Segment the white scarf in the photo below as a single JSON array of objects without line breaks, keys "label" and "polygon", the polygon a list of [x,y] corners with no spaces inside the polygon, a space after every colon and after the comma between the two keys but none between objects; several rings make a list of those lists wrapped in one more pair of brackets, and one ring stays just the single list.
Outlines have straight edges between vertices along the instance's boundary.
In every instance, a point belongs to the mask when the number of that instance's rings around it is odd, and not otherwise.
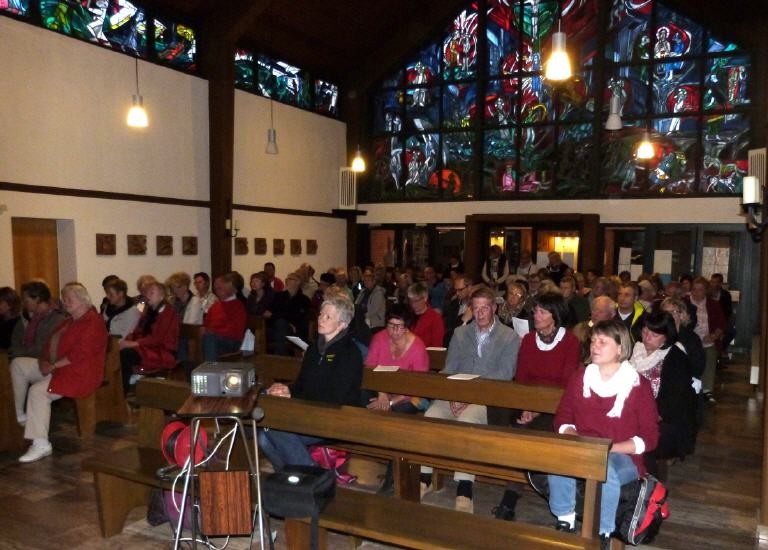
[{"label": "white scarf", "polygon": [[658,349],[648,355],[647,350],[642,342],[637,342],[634,347],[630,362],[638,373],[643,373],[663,362],[671,347],[667,347],[666,349]]},{"label": "white scarf", "polygon": [[562,340],[565,335],[566,331],[564,327],[560,327],[555,337],[551,343],[546,343],[541,339],[537,332],[535,339],[538,349],[542,351],[549,351],[556,347],[558,343]]},{"label": "white scarf", "polygon": [[593,363],[587,366],[585,372],[583,379],[583,396],[588,399],[591,395],[591,391],[593,391],[602,398],[615,396],[616,398],[613,406],[606,416],[616,418],[621,417],[625,400],[633,388],[640,385],[640,379],[639,375],[628,361],[623,361],[615,374],[608,380],[603,380],[600,374],[599,366]]}]

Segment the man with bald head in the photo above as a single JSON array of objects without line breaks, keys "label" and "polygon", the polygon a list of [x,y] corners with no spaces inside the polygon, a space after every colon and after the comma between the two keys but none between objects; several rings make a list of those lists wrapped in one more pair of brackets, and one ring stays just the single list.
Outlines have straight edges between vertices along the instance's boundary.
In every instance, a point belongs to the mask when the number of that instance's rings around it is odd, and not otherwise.
[{"label": "man with bald head", "polygon": [[592,327],[598,322],[613,319],[617,310],[617,304],[610,297],[603,295],[595,298],[592,302],[590,319],[576,325],[572,331],[581,343],[582,354],[581,355],[582,361],[587,365],[590,361],[590,344],[592,332]]}]

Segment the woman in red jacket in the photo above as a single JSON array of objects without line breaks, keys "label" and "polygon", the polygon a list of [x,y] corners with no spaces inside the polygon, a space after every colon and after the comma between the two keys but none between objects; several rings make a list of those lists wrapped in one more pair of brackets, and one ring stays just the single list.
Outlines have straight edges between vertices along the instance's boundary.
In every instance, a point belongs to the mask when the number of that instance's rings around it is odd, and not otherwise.
[{"label": "woman in red jacket", "polygon": [[135,374],[147,374],[162,370],[170,370],[176,367],[176,352],[178,348],[179,328],[178,317],[174,310],[166,301],[166,287],[157,281],[149,285],[145,291],[147,296],[147,304],[137,325],[133,332],[120,342],[120,358],[124,393],[128,392],[131,377]]},{"label": "woman in red jacket", "polygon": [[92,305],[91,299],[85,287],[78,283],[68,283],[60,292],[68,317],[55,328],[44,345],[41,356],[36,363],[20,363],[11,371],[14,389],[29,388],[27,395],[26,419],[20,419],[25,425],[25,438],[32,440],[32,444],[26,453],[18,459],[23,463],[33,462],[52,454],[52,447],[48,439],[51,402],[62,397],[82,398],[94,393],[103,380],[108,335],[103,320]]},{"label": "woman in red jacket", "polygon": [[[632,350],[631,340],[628,330],[620,320],[599,321],[593,328],[590,350],[592,363],[576,372],[569,381],[555,415],[554,428],[560,434],[605,438],[612,440],[606,482],[602,484],[600,526],[601,548],[609,548],[611,534],[615,529],[615,518],[622,485],[636,479],[645,473],[643,453],[655,449],[658,441],[658,412],[649,381],[637,373],[628,360]],[[575,530],[576,479],[549,474],[549,503],[551,512],[557,517],[556,529],[571,532]]]}]

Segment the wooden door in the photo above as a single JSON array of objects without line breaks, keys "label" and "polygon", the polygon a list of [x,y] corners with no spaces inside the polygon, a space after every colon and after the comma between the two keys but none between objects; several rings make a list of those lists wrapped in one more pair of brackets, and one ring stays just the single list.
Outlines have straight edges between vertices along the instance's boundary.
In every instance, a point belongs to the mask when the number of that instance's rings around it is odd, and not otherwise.
[{"label": "wooden door", "polygon": [[21,284],[32,279],[43,279],[49,286],[53,295],[58,297],[59,283],[57,224],[55,219],[14,218],[12,220],[12,233],[15,285],[18,289]]}]

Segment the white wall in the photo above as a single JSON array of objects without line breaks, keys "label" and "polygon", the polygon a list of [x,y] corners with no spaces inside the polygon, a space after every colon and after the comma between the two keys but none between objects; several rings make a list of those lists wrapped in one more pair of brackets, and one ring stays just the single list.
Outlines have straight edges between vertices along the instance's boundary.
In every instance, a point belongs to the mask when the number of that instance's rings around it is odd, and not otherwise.
[{"label": "white wall", "polygon": [[[235,218],[240,224],[239,236],[248,238],[249,254],[244,256],[233,255],[233,269],[237,270],[247,278],[252,273],[262,271],[265,261],[275,263],[277,275],[282,278],[305,262],[310,263],[317,271],[316,277],[331,266],[346,265],[346,236],[345,221],[336,219],[239,211],[235,211]],[[267,239],[267,255],[254,255],[254,237],[262,237]],[[285,254],[276,257],[273,252],[273,238],[283,238],[285,243]],[[290,254],[290,239],[300,239],[302,243],[302,254],[294,256]],[[318,246],[317,255],[307,255],[306,239],[316,239]]]},{"label": "white wall", "polygon": [[150,118],[150,127],[144,130],[128,129],[124,120],[135,89],[134,60],[127,56],[2,16],[0,20],[0,120],[0,181],[72,188],[110,190],[130,193],[208,200],[208,144],[207,81],[139,60],[141,90]]},{"label": "white wall", "polygon": [[255,205],[321,211],[327,212],[338,206],[337,187],[339,168],[348,164],[346,160],[346,125],[339,121],[274,102],[274,122],[277,133],[279,155],[266,155],[265,150],[270,119],[270,100],[241,91],[236,91],[235,114],[234,202]]},{"label": "white wall", "polygon": [[470,214],[497,213],[509,214],[586,213],[599,214],[602,223],[620,224],[625,223],[744,223],[745,219],[740,213],[740,197],[720,198],[661,199],[620,199],[553,201],[488,201],[445,203],[410,203],[362,204],[358,208],[366,211],[368,215],[358,218],[359,223],[427,223],[460,224],[465,222],[465,217]]},{"label": "white wall", "polygon": [[[117,274],[127,282],[132,294],[138,275],[150,273],[162,280],[175,271],[184,270],[191,274],[199,270],[210,271],[210,262],[206,251],[210,248],[208,209],[132,202],[121,205],[112,200],[92,199],[35,194],[15,193],[0,191],[0,204],[7,205],[7,211],[0,213],[0,250],[4,251],[0,256],[0,286],[14,286],[11,226],[11,217],[24,217],[73,220],[75,258],[60,257],[62,283],[73,277],[84,284],[94,296],[101,296],[101,279],[108,274]],[[117,235],[117,253],[113,256],[96,256],[96,233],[113,233]],[[127,256],[127,234],[147,235],[147,254],[143,256]],[[174,237],[172,256],[157,256],[155,242],[156,235],[169,235]],[[183,256],[181,252],[181,236],[198,236],[198,251],[204,251],[196,256]],[[23,281],[16,281],[16,287]]]},{"label": "white wall", "polygon": [[[208,81],[139,60],[140,87],[150,118],[150,128],[138,131],[127,128],[124,121],[134,90],[134,61],[131,57],[0,16],[0,137],[0,182],[116,192],[207,201],[209,197]],[[66,241],[76,254],[61,266],[68,277],[73,274],[97,294],[103,276],[115,272],[132,286],[139,274],[150,273],[165,279],[172,271],[210,271],[209,209],[205,208],[0,191],[0,204],[8,207],[0,216],[0,285],[19,285],[22,281],[13,281],[11,217],[34,217],[68,220]],[[264,154],[270,102],[254,95],[236,92],[235,174],[234,189],[236,203],[327,212],[336,206],[336,185],[339,167],[345,163],[345,125],[338,121],[275,103],[275,119],[281,155],[271,156]],[[329,218],[236,212],[242,235],[249,238],[250,256],[233,256],[234,267],[245,274],[262,269],[264,261],[275,261],[282,276],[306,260],[323,268],[344,263],[346,252],[345,221]],[[95,255],[95,233],[117,234],[116,256]],[[126,237],[129,233],[148,236],[147,256],[127,256]],[[156,256],[155,236],[174,236],[174,256]],[[181,256],[181,236],[198,236],[198,256]],[[253,255],[253,237],[268,238],[268,256]],[[287,254],[276,258],[272,255],[272,238],[285,238]],[[304,250],[301,257],[289,256],[290,238],[301,238]],[[306,256],[307,238],[318,240],[318,255]]]}]

